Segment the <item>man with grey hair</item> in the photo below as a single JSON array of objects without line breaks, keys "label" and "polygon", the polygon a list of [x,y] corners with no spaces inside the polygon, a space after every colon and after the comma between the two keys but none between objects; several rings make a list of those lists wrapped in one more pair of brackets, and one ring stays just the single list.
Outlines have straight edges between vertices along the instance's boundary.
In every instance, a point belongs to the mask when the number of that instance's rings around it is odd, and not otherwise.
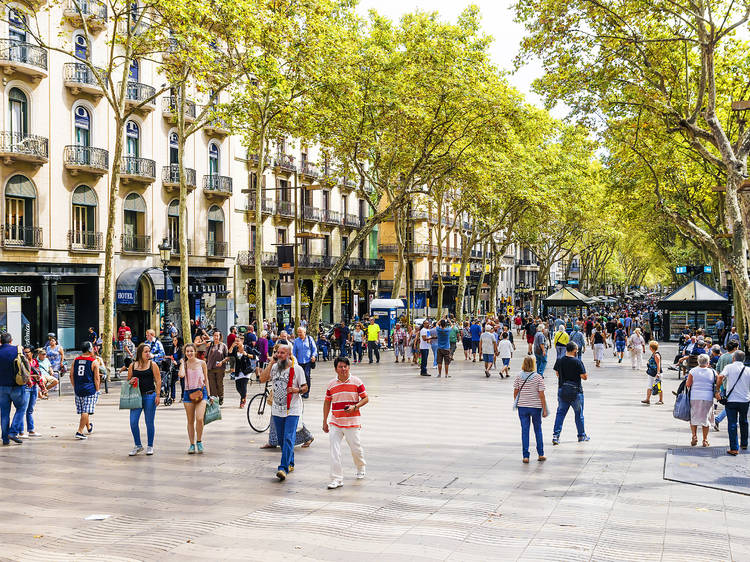
[{"label": "man with grey hair", "polygon": [[[725,409],[728,422],[729,446],[727,454],[734,456],[738,455],[740,446],[745,451],[748,447],[748,408],[750,404],[750,374],[744,364],[745,353],[738,349],[734,354],[734,361],[722,371],[716,382],[716,387],[720,388],[724,382],[726,401]],[[737,433],[739,425],[739,442]]]},{"label": "man with grey hair", "polygon": [[538,373],[543,376],[547,361],[547,339],[545,335],[545,324],[540,322],[534,337],[533,350],[535,356]]}]

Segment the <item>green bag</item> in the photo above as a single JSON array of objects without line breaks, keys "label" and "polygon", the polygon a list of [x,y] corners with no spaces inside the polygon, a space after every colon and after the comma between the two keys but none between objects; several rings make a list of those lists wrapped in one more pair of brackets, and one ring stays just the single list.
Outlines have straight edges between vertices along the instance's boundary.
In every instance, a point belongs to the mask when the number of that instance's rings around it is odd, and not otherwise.
[{"label": "green bag", "polygon": [[129,381],[123,381],[122,383],[120,396],[119,409],[139,409],[143,407],[141,394],[138,387],[133,387]]},{"label": "green bag", "polygon": [[222,418],[219,403],[218,397],[209,397],[211,398],[207,403],[204,416],[204,426],[214,421],[221,420]]}]

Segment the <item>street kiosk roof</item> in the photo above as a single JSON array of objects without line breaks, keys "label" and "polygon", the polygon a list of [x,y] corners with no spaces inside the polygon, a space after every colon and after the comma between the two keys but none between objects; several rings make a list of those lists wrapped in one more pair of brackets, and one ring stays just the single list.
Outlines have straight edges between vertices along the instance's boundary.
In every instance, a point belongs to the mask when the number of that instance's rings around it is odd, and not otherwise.
[{"label": "street kiosk roof", "polygon": [[692,279],[682,286],[670,294],[658,303],[659,308],[666,310],[712,310],[729,308],[730,304],[728,299],[712,288],[702,283],[696,279]]}]

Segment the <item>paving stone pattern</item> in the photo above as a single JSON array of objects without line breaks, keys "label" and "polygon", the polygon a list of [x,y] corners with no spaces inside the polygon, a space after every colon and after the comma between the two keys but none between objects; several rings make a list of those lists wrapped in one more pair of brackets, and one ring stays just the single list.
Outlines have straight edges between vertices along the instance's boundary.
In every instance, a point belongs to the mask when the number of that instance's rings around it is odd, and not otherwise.
[{"label": "paving stone pattern", "polygon": [[[450,379],[419,377],[417,367],[392,363],[392,353],[383,353],[381,364],[356,366],[352,371],[364,380],[372,401],[363,410],[363,443],[368,464],[366,479],[359,481],[344,443],[345,487],[328,491],[328,439],[321,429],[323,388],[333,373],[332,363],[322,363],[313,373],[313,390],[303,418],[317,439],[309,449],[296,448],[296,469],[283,484],[273,478],[280,452],[257,449],[266,439],[249,428],[232,383],[227,379],[223,420],[206,427],[204,455],[186,455],[185,415],[180,404],[157,409],[156,455],[127,457],[132,444],[127,412],[117,410],[119,384],[112,385],[97,407],[94,435],[84,443],[72,438],[78,421],[70,394],[38,403],[36,421],[43,438],[0,449],[0,546],[0,559],[29,561],[232,560],[750,560],[750,503],[745,495],[664,480],[664,461],[667,450],[689,446],[689,427],[671,416],[676,377],[672,371],[665,375],[665,406],[642,406],[647,377],[608,356],[602,369],[594,368],[590,350],[583,356],[591,375],[585,386],[585,421],[591,442],[577,443],[572,410],[566,419],[560,447],[550,445],[557,385],[550,366],[547,373],[550,416],[543,421],[547,462],[538,464],[532,442],[532,463],[521,464],[520,426],[512,405],[512,379],[485,378],[480,363],[465,362],[459,346]],[[729,442],[725,432],[709,433],[713,446],[724,449]],[[732,460],[717,455],[713,460],[718,470]],[[522,352],[512,359],[512,372],[519,371]],[[110,515],[103,521],[84,520],[91,514]]]}]

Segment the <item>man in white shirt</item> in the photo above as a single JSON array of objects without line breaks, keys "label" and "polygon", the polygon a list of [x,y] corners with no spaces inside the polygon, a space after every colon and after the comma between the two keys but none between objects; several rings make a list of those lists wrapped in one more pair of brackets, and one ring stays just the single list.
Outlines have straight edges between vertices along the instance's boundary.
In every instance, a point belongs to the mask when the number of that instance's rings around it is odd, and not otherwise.
[{"label": "man in white shirt", "polygon": [[750,369],[744,366],[745,355],[744,351],[739,350],[734,353],[734,361],[725,367],[716,382],[716,388],[720,388],[723,381],[727,400],[725,407],[727,412],[728,428],[730,447],[726,454],[735,456],[739,454],[737,429],[739,425],[739,446],[746,451],[748,447],[748,408],[750,404]]},{"label": "man in white shirt", "polygon": [[430,324],[428,320],[425,320],[419,334],[420,337],[419,346],[421,360],[420,365],[420,376],[431,376],[431,374],[427,372],[427,365],[429,357],[429,352],[431,348],[431,335]]},{"label": "man in white shirt", "polygon": [[509,370],[510,358],[511,360],[513,349],[513,344],[509,341],[508,332],[505,331],[501,333],[501,338],[498,344],[498,354],[502,362],[502,367],[500,371],[500,377],[503,378],[503,373],[507,379],[510,377]]},{"label": "man in white shirt", "polygon": [[480,349],[484,363],[485,369],[485,376],[489,378],[490,374],[489,370],[493,364],[497,351],[497,342],[495,334],[493,333],[491,324],[489,322],[485,324],[485,331],[481,334],[479,344]]}]

